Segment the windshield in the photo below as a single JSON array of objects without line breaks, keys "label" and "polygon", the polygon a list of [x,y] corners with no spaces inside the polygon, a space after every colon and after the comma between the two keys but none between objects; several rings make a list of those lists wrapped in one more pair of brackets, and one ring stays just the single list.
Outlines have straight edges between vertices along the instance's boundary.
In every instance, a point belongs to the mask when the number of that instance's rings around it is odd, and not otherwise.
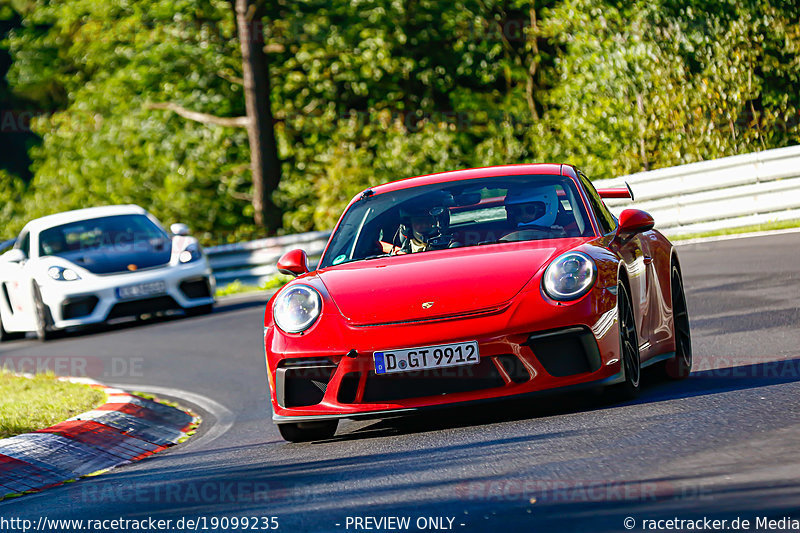
[{"label": "windshield", "polygon": [[39,256],[62,256],[67,257],[74,253],[99,248],[109,248],[119,252],[149,251],[155,248],[162,248],[169,239],[166,233],[144,215],[118,215],[78,221],[46,229],[39,234]]},{"label": "windshield", "polygon": [[505,176],[450,182],[399,190],[366,197],[352,205],[343,218],[320,265],[323,268],[348,262],[381,257],[495,243],[591,236],[593,231],[574,182],[567,176]]}]

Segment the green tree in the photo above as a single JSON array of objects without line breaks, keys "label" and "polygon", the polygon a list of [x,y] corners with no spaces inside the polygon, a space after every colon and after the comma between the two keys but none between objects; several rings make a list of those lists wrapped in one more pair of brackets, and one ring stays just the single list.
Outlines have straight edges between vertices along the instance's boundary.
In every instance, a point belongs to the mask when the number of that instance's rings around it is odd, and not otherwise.
[{"label": "green tree", "polygon": [[[491,141],[501,129],[505,135],[512,130],[513,143],[519,143],[526,129],[544,112],[543,89],[548,83],[547,71],[554,59],[554,50],[537,25],[549,2],[459,0],[454,2],[370,0],[356,3],[313,0],[307,2],[273,3],[266,19],[267,48],[271,55],[281,152],[285,161],[280,200],[286,206],[285,227],[293,232],[319,227],[350,200],[350,191],[371,184],[447,168],[461,168],[484,163],[487,150],[475,148]],[[386,166],[379,163],[387,154],[405,160],[432,161],[429,165]],[[402,137],[410,148],[426,149],[426,154],[396,154],[392,151]],[[332,187],[333,175],[340,187]],[[522,156],[523,151],[516,151],[512,157]],[[524,162],[515,158],[503,162]]]},{"label": "green tree", "polygon": [[3,241],[18,234],[24,224],[24,214],[21,209],[21,202],[25,189],[25,184],[21,179],[0,168],[0,193],[2,200],[0,203],[0,220],[5,221],[4,227],[0,231],[0,241]]},{"label": "green tree", "polygon": [[[32,178],[29,168],[31,163],[28,153],[29,148],[40,140],[29,129],[30,118],[42,109],[26,98],[13,94],[5,78],[6,74],[12,63],[11,56],[2,46],[9,32],[20,27],[23,21],[16,6],[6,0],[0,0],[0,155],[0,171],[4,176],[0,181],[0,210],[9,214],[14,206],[2,205],[7,202],[19,202],[17,184],[23,185]],[[8,231],[0,229],[0,238]]]},{"label": "green tree", "polygon": [[665,5],[649,2],[619,3],[611,1],[600,5],[588,0],[565,0],[549,13],[545,31],[563,43],[565,53],[557,59],[557,68],[561,82],[550,92],[551,112],[546,118],[551,133],[550,152],[554,159],[576,161],[595,177],[606,177],[781,146],[799,141],[797,123],[791,124],[789,119],[798,115],[797,89],[784,93],[791,86],[797,87],[798,27],[796,8],[782,12],[759,0],[748,5],[722,2],[692,6],[690,2],[676,2]]},{"label": "green tree", "polygon": [[[407,0],[302,0],[131,0],[110,3],[97,0],[0,0],[17,18],[6,44],[13,62],[7,77],[15,98],[26,97],[45,114],[33,122],[42,144],[31,149],[33,178],[30,184],[15,170],[0,178],[0,195],[15,205],[1,207],[8,228],[39,214],[103,203],[133,202],[143,204],[166,222],[182,219],[202,231],[205,242],[239,240],[261,231],[255,221],[272,200],[283,213],[282,228],[290,232],[329,228],[355,192],[376,183],[448,169],[522,162],[572,162],[599,178],[798,143],[800,135],[800,7],[794,2],[715,0],[667,0],[623,2],[619,0]],[[267,137],[244,129],[259,115],[261,128],[273,122],[277,147],[258,164],[250,147]],[[264,63],[248,76],[243,68],[242,27],[253,32],[244,52]],[[259,105],[245,97],[259,93]]]},{"label": "green tree", "polygon": [[13,32],[8,42],[14,63],[8,77],[16,92],[38,95],[38,100],[63,95],[63,99],[52,98],[59,111],[34,121],[34,130],[44,138],[42,146],[32,151],[35,176],[23,203],[28,218],[62,210],[104,204],[138,202],[166,221],[186,220],[214,241],[227,234],[252,232],[251,182],[246,165],[249,150],[245,131],[197,124],[147,108],[148,102],[171,101],[208,113],[233,116],[243,115],[242,85],[235,78],[241,65],[231,4],[222,0],[146,0],[118,3],[72,0],[55,4],[37,0],[26,17],[23,30]]}]

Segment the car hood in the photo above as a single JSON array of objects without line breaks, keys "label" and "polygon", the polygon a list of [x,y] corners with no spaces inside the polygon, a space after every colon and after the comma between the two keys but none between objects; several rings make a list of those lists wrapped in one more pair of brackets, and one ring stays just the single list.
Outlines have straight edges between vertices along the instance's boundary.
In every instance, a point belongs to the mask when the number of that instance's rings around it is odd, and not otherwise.
[{"label": "car hood", "polygon": [[133,245],[127,246],[107,246],[58,254],[60,257],[92,273],[101,275],[146,269],[167,264],[171,258],[172,252],[170,240],[150,242],[137,242]]},{"label": "car hood", "polygon": [[355,325],[370,325],[427,320],[443,317],[473,314],[500,308],[520,292],[537,271],[558,255],[581,244],[586,239],[561,239],[549,241],[521,242],[455,249],[355,262],[320,271],[319,276],[344,317]]}]

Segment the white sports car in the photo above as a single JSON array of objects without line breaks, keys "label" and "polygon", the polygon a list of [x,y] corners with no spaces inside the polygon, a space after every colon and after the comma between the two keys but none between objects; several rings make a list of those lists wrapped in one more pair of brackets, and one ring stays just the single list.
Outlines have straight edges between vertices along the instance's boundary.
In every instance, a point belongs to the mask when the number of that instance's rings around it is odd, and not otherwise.
[{"label": "white sports car", "polygon": [[211,312],[214,302],[215,283],[208,261],[197,240],[189,236],[188,226],[174,223],[171,235],[143,208],[131,204],[75,210],[33,220],[23,228],[12,249],[0,256],[0,340],[23,336],[28,331],[36,332],[39,339],[45,340],[58,330],[104,322],[111,319],[182,309],[188,314],[201,314]]}]

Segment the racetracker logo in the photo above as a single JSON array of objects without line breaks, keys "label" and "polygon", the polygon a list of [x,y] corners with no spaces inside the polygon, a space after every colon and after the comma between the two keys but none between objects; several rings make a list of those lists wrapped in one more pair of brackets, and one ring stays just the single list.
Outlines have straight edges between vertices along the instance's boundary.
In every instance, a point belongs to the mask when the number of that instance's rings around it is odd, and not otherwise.
[{"label": "racetracker logo", "polygon": [[139,378],[143,377],[144,357],[111,357],[105,358],[93,356],[7,356],[0,359],[0,368],[11,373],[24,374],[33,374],[52,373],[59,376],[84,377],[102,379],[128,377]]},{"label": "racetracker logo", "polygon": [[307,505],[319,496],[319,487],[311,484],[295,484],[289,485],[274,481],[244,480],[236,481],[206,480],[191,480],[181,481],[171,480],[165,483],[134,482],[116,485],[112,484],[79,484],[71,486],[70,498],[77,503],[136,504],[203,505],[230,504],[260,504],[280,501]]},{"label": "racetracker logo", "polygon": [[9,110],[0,110],[0,133],[26,133],[31,132],[31,120],[39,115],[31,111]]},{"label": "racetracker logo", "polygon": [[255,481],[225,482],[209,481],[195,482],[191,482],[161,484],[153,483],[135,483],[119,485],[103,484],[76,486],[71,495],[73,500],[81,503],[144,504],[156,503],[163,504],[198,504],[247,503],[266,503],[284,499],[290,495],[288,488],[272,483]]},{"label": "racetracker logo", "polygon": [[800,358],[783,358],[773,355],[755,355],[737,356],[717,355],[694,360],[692,372],[693,377],[712,378],[782,380],[795,381],[800,379]]},{"label": "racetracker logo", "polygon": [[477,481],[461,483],[457,487],[457,493],[460,499],[468,501],[484,501],[488,502],[519,501],[555,503],[637,501],[654,501],[668,499],[703,499],[709,497],[709,491],[699,486],[679,486],[665,481],[639,482],[601,480],[498,480],[496,481]]}]

